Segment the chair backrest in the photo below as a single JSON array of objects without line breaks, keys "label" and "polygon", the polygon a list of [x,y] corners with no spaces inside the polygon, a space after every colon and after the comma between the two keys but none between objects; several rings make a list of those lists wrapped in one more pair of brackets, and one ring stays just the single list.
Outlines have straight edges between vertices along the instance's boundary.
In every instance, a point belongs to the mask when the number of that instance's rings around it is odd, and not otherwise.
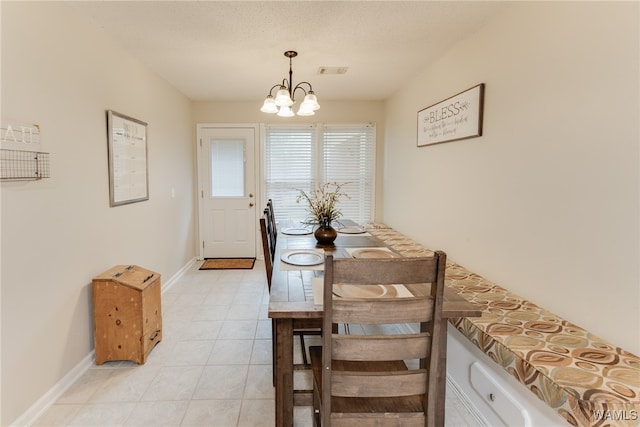
[{"label": "chair backrest", "polygon": [[[408,425],[434,425],[437,410],[434,398],[437,390],[439,341],[431,337],[439,337],[440,329],[447,326],[442,321],[442,310],[446,253],[439,251],[429,258],[363,259],[334,259],[332,255],[326,256],[324,286],[324,331],[335,331],[323,335],[322,406],[323,425],[336,425],[350,418],[337,407],[332,409],[332,398],[346,398],[350,402],[363,402],[364,407],[355,419],[340,425],[370,425],[364,423],[370,403],[376,401],[386,402],[382,419],[397,411],[395,404],[417,396],[417,409],[408,414],[395,414],[399,417],[407,417],[413,421]],[[352,332],[354,324],[366,325],[365,334],[341,334],[335,326],[339,324],[349,324]],[[405,332],[398,324],[420,323],[420,333]],[[377,296],[385,290],[379,285],[387,285],[388,296]],[[397,361],[403,367],[399,371],[396,363],[392,370],[390,361]],[[344,285],[358,285],[358,292]],[[380,414],[368,413],[373,417],[378,417],[376,422],[380,422]],[[360,297],[357,292],[370,296]]]},{"label": "chair backrest", "polygon": [[259,220],[261,232],[263,252],[265,260],[265,265],[267,280],[268,288],[270,291],[271,286],[273,267],[273,263],[275,251],[275,244],[272,245],[272,237],[268,229],[269,216],[268,209],[265,209],[263,215]]},{"label": "chair backrest", "polygon": [[271,238],[271,251],[273,255],[275,253],[275,249],[278,231],[277,233],[277,224],[275,218],[273,203],[272,199],[268,199],[267,204],[265,211],[267,214],[267,229],[269,234]]}]

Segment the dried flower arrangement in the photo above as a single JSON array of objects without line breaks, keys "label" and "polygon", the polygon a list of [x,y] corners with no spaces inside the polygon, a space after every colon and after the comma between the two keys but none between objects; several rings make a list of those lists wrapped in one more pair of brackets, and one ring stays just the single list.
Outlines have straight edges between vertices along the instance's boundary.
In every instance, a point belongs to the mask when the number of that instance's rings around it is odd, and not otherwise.
[{"label": "dried flower arrangement", "polygon": [[309,215],[307,219],[303,222],[308,224],[318,225],[322,227],[330,226],[333,221],[335,221],[343,215],[336,205],[341,198],[351,199],[342,189],[347,183],[328,182],[317,187],[309,194],[302,190],[297,190],[299,193],[295,201],[299,203],[304,200],[307,203]]}]

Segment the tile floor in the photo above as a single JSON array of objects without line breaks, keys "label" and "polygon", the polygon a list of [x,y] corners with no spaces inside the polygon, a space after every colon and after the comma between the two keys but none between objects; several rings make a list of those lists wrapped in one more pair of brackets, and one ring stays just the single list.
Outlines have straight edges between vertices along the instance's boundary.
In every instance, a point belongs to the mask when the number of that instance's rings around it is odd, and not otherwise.
[{"label": "tile floor", "polygon": [[[253,270],[199,271],[200,262],[194,265],[162,295],[163,313],[163,339],[150,354],[146,363],[140,366],[131,362],[109,362],[91,368],[58,399],[33,426],[217,426],[274,426],[274,389],[272,385],[271,350],[271,321],[267,318],[268,296],[263,262],[257,260]],[[471,427],[476,425],[474,419],[449,391],[447,396],[446,425],[450,427]],[[312,412],[310,407],[295,407],[295,426],[312,426]],[[310,388],[308,372],[300,371],[295,379],[297,388]]]}]

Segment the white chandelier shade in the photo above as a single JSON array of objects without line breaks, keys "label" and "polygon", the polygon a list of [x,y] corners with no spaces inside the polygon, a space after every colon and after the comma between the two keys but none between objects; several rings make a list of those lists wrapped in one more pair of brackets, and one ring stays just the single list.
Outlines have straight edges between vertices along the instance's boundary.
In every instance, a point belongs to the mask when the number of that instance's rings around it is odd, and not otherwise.
[{"label": "white chandelier shade", "polygon": [[262,112],[267,113],[277,113],[278,111],[278,107],[275,102],[275,99],[270,94],[265,100],[263,105],[261,109]]},{"label": "white chandelier shade", "polygon": [[[276,114],[281,117],[291,117],[295,115],[292,108],[295,103],[295,95],[296,91],[301,90],[305,95],[296,115],[305,116],[309,116],[314,115],[316,110],[320,108],[317,98],[309,82],[300,82],[294,88],[292,77],[292,58],[297,57],[297,52],[293,51],[287,51],[283,54],[289,59],[290,64],[289,75],[289,79],[283,79],[282,83],[274,85],[271,89],[260,110],[265,113]],[[276,88],[278,89],[274,98],[273,92]]]}]

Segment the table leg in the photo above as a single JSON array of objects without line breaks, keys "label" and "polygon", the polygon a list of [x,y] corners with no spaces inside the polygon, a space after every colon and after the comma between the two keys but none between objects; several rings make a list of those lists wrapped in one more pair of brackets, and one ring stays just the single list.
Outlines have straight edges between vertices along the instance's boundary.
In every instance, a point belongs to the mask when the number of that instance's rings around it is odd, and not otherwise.
[{"label": "table leg", "polygon": [[293,408],[294,404],[293,381],[293,323],[292,319],[275,319],[276,358],[275,363],[275,398],[276,426],[281,427],[288,427],[293,426]]},{"label": "table leg", "polygon": [[443,427],[445,420],[446,385],[446,376],[447,340],[447,319],[442,319],[442,326],[440,329],[440,336],[435,339],[439,339],[439,349],[437,357],[439,358],[439,371],[437,374],[437,385],[438,391],[436,394],[436,412],[435,427]]}]

